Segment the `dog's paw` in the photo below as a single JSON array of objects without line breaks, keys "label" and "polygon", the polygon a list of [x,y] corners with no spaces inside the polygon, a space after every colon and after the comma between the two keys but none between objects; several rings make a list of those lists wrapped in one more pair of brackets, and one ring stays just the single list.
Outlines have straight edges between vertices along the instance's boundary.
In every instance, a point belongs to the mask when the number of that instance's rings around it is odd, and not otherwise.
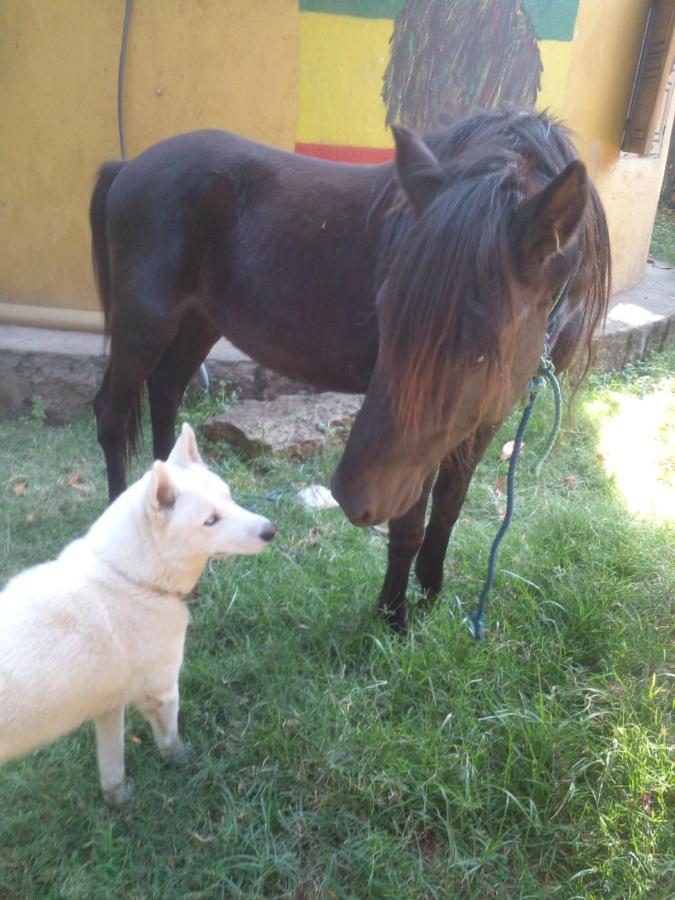
[{"label": "dog's paw", "polygon": [[104,800],[111,805],[116,806],[121,805],[129,801],[133,795],[133,788],[132,783],[128,780],[126,780],[115,787],[103,790]]},{"label": "dog's paw", "polygon": [[163,759],[167,762],[173,765],[180,766],[186,764],[194,756],[194,752],[190,744],[179,741],[175,745],[162,751],[161,754]]}]

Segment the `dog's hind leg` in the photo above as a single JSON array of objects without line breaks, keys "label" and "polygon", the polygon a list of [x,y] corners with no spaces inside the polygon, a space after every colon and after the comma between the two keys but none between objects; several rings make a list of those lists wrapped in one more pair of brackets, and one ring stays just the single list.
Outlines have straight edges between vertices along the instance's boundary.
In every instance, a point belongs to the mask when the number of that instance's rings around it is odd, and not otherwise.
[{"label": "dog's hind leg", "polygon": [[188,383],[220,336],[220,332],[199,309],[192,309],[183,317],[177,334],[148,379],[148,389],[153,435],[153,451],[155,459],[167,459],[175,441],[175,422],[178,409]]},{"label": "dog's hind leg", "polygon": [[102,790],[105,800],[109,803],[116,805],[126,802],[132,795],[132,789],[125,777],[124,754],[124,705],[98,717],[95,721],[98,765]]},{"label": "dog's hind leg", "polygon": [[185,761],[190,755],[190,749],[181,739],[178,732],[178,723],[179,701],[178,684],[173,689],[161,695],[148,700],[139,706],[139,710],[151,726],[154,738],[162,756],[166,760],[179,764]]}]

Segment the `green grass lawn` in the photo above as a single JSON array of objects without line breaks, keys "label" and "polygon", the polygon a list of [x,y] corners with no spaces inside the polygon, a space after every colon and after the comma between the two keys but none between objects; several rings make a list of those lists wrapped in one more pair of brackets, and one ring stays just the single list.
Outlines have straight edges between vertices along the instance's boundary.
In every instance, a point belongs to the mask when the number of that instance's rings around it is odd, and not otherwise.
[{"label": "green grass lawn", "polygon": [[667,206],[661,206],[657,211],[651,242],[650,253],[658,262],[675,265],[675,210]]},{"label": "green grass lawn", "polygon": [[[476,475],[446,561],[446,585],[438,605],[426,616],[413,614],[410,637],[396,640],[372,613],[385,565],[386,539],[376,530],[356,530],[338,510],[310,514],[284,492],[272,503],[262,496],[274,488],[328,481],[334,454],[297,468],[270,460],[256,467],[241,463],[221,446],[203,445],[206,457],[229,479],[234,495],[278,521],[280,536],[264,555],[211,564],[199,586],[182,675],[182,732],[196,752],[186,767],[177,770],[161,763],[145,723],[132,711],[127,724],[127,759],[137,794],[125,808],[108,809],[99,796],[92,725],[0,770],[0,898],[288,897],[293,898],[598,898],[667,897],[673,889],[672,779],[668,653],[672,646],[673,528],[654,508],[636,509],[620,490],[620,453],[614,478],[605,473],[612,456],[601,431],[639,401],[658,401],[651,416],[654,450],[646,474],[638,457],[628,461],[662,499],[675,489],[672,457],[673,354],[610,376],[597,377],[578,395],[575,412],[538,480],[526,470],[550,425],[551,398],[539,401],[519,474],[515,521],[502,547],[484,644],[473,643],[461,618],[480,593],[489,547],[503,511],[501,445],[514,435],[516,416],[505,426]],[[93,520],[106,503],[102,460],[89,419],[58,429],[44,428],[37,409],[32,420],[0,424],[0,579],[54,555]],[[206,401],[183,412],[198,427],[210,405]],[[629,419],[623,442],[645,434],[642,426]]]}]

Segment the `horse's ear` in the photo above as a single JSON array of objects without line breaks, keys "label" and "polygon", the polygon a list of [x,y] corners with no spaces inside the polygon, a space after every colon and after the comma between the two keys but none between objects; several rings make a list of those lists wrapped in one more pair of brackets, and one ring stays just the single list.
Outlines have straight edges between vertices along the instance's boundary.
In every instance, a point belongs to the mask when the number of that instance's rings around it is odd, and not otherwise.
[{"label": "horse's ear", "polygon": [[524,202],[516,212],[512,228],[518,265],[524,280],[535,273],[549,256],[562,250],[578,229],[582,221],[588,200],[588,180],[584,164],[576,159],[541,191]]},{"label": "horse's ear", "polygon": [[412,131],[402,126],[392,126],[396,150],[396,171],[400,185],[414,211],[419,215],[431,202],[438,192],[443,180],[443,171],[438,161],[426,144]]}]

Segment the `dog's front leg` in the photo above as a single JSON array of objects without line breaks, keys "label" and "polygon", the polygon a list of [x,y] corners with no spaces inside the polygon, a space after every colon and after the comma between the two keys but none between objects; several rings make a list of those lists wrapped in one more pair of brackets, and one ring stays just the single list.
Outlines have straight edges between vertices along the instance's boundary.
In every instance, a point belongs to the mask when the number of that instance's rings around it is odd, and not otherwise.
[{"label": "dog's front leg", "polygon": [[97,755],[102,792],[106,801],[116,805],[121,804],[129,800],[132,794],[132,788],[125,778],[124,753],[124,706],[121,706],[95,719],[97,746]]},{"label": "dog's front leg", "polygon": [[190,753],[189,747],[183,743],[178,732],[179,692],[177,682],[170,690],[156,697],[149,699],[139,706],[140,711],[150,724],[152,729],[154,738],[160,751],[161,756],[168,761],[180,764],[186,760]]}]

